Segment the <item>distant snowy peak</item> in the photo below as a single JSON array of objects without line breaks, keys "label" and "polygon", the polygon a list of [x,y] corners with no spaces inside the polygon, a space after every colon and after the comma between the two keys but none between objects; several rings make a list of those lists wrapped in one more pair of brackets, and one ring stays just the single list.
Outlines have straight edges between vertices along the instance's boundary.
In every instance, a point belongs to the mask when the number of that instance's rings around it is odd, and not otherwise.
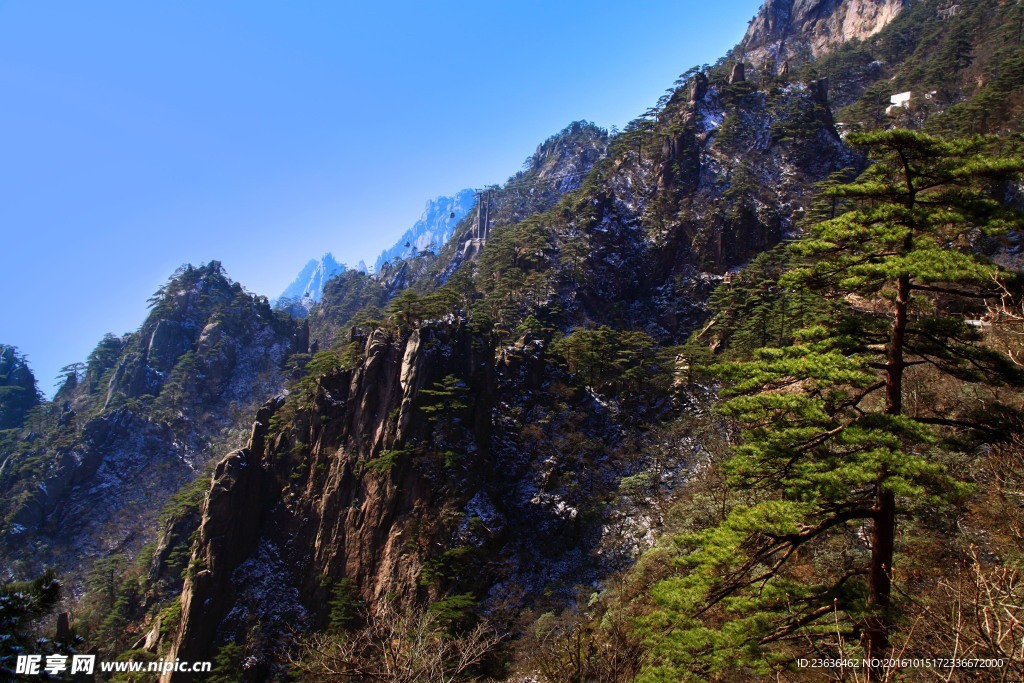
[{"label": "distant snowy peak", "polygon": [[419,220],[401,236],[394,246],[382,252],[375,262],[374,271],[379,272],[384,263],[398,257],[405,257],[417,252],[427,250],[436,252],[451,238],[455,227],[471,210],[474,205],[474,190],[465,189],[450,197],[444,196],[428,201],[425,209]]},{"label": "distant snowy peak", "polygon": [[[382,252],[375,262],[372,272],[379,272],[382,264],[397,257],[406,257],[425,250],[436,251],[450,239],[458,222],[470,212],[475,202],[473,189],[465,189],[450,197],[442,196],[427,202],[425,210],[419,220],[403,234],[393,247]],[[310,260],[292,283],[282,293],[275,303],[289,308],[295,315],[306,315],[313,304],[322,300],[325,282],[347,270],[346,266],[338,262],[330,252],[318,260]],[[369,274],[370,269],[362,259],[354,269]]]},{"label": "distant snowy peak", "polygon": [[345,264],[338,263],[331,253],[327,253],[318,260],[313,259],[308,262],[293,282],[282,293],[278,300],[280,302],[287,300],[294,303],[300,303],[307,307],[321,299],[325,283],[332,278],[346,270]]}]

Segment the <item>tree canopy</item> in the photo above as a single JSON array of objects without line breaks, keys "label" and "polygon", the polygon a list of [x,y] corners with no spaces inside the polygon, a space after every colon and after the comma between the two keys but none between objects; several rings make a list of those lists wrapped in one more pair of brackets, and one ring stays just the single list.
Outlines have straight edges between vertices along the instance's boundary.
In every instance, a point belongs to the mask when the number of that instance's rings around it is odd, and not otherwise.
[{"label": "tree canopy", "polygon": [[0,430],[20,427],[24,422],[27,412],[39,404],[42,398],[37,388],[36,380],[25,359],[14,346],[0,345]]},{"label": "tree canopy", "polygon": [[[1006,274],[982,255],[988,238],[1024,222],[1004,201],[1007,182],[1024,169],[1024,160],[997,156],[986,138],[948,142],[906,130],[848,136],[850,142],[867,148],[875,163],[856,181],[826,191],[840,200],[843,212],[810,227],[806,236],[789,246],[792,262],[778,280],[781,286],[810,291],[836,305],[833,311],[795,334],[792,346],[756,350],[753,359],[720,364],[715,370],[728,384],[720,411],[743,426],[743,440],[725,465],[730,487],[746,492],[750,505],[736,506],[717,527],[677,539],[684,571],[657,583],[652,593],[659,607],[647,619],[648,627],[661,633],[648,680],[741,668],[760,673],[793,662],[793,652],[825,636],[861,646],[869,658],[891,655],[890,629],[898,609],[893,596],[898,520],[926,510],[936,520],[971,490],[957,475],[957,463],[971,456],[971,446],[1002,439],[1019,430],[1021,419],[1003,387],[1020,387],[1024,379],[1010,359],[984,343],[978,327],[1007,289],[998,285]],[[981,386],[989,389],[984,414],[969,399]]]}]

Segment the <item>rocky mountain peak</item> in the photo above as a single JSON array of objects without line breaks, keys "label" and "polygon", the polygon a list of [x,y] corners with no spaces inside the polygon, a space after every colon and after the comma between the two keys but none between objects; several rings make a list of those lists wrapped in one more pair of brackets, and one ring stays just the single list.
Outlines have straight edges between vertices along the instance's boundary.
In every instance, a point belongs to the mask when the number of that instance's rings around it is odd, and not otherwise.
[{"label": "rocky mountain peak", "polygon": [[608,142],[608,132],[589,121],[575,121],[558,133],[552,136],[538,146],[536,152],[527,159],[524,165],[525,171],[536,175],[537,179],[553,179],[556,175],[566,181],[559,186],[562,191],[570,191],[581,184],[583,179],[597,161],[606,154]]},{"label": "rocky mountain peak", "polygon": [[345,271],[347,267],[335,259],[332,253],[328,252],[319,259],[312,259],[308,261],[296,278],[282,293],[277,301],[277,305],[285,308],[292,307],[292,313],[307,313],[312,304],[319,301],[322,297],[325,283],[332,278]]},{"label": "rocky mountain peak", "polygon": [[530,215],[550,209],[565,195],[578,189],[598,162],[606,157],[610,142],[609,132],[590,122],[581,120],[573,122],[540,144],[532,155],[525,160],[522,170],[510,177],[504,185],[488,187],[475,206],[475,211],[460,228],[458,254],[447,266],[446,273],[451,274],[462,262],[476,258],[494,227],[514,224]]},{"label": "rocky mountain peak", "polygon": [[[163,502],[184,484],[194,479],[225,444],[239,444],[248,415],[266,396],[282,390],[288,357],[308,352],[308,326],[272,311],[266,298],[253,295],[228,278],[217,260],[201,266],[181,266],[150,300],[151,311],[139,330],[121,337],[106,336],[81,367],[72,369],[54,404],[48,404],[29,429],[14,430],[4,444],[5,465],[0,471],[0,516],[12,522],[0,530],[0,562],[31,574],[43,566],[56,565],[70,585],[77,585],[95,559],[116,553],[134,554],[140,548]],[[20,556],[18,551],[30,542],[38,550],[33,557]]]},{"label": "rocky mountain peak", "polygon": [[868,38],[881,30],[908,4],[910,0],[767,0],[750,23],[739,48],[744,54],[747,61],[759,64],[774,60],[781,64],[787,61],[805,61],[809,58],[819,58],[844,42]]},{"label": "rocky mountain peak", "polygon": [[403,234],[392,247],[381,252],[375,261],[374,272],[379,273],[385,264],[397,258],[403,258],[425,251],[436,252],[450,239],[458,223],[470,212],[475,202],[473,189],[464,189],[451,196],[440,196],[428,201],[421,216],[412,227]]}]

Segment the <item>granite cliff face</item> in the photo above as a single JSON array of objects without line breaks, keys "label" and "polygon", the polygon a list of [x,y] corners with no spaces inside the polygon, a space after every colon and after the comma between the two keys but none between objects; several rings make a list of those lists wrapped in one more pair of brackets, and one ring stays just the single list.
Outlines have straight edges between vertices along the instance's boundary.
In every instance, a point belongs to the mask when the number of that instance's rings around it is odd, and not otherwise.
[{"label": "granite cliff face", "polygon": [[[774,81],[758,86],[734,75],[731,63],[708,74],[696,73],[668,99],[655,118],[637,120],[623,132],[574,197],[535,218],[551,235],[547,261],[560,307],[570,318],[623,328],[645,320],[645,329],[659,339],[676,340],[703,320],[707,294],[724,273],[774,245],[795,229],[816,183],[837,171],[863,163],[844,147],[834,127],[824,84]],[[495,231],[490,250],[515,248]],[[481,258],[490,263],[486,247]]]},{"label": "granite cliff face", "polygon": [[760,65],[772,60],[780,67],[784,61],[802,62],[823,56],[841,44],[854,40],[862,40],[877,33],[896,17],[905,5],[909,4],[908,0],[768,0],[752,20],[738,49],[747,61]]},{"label": "granite cliff face", "polygon": [[[650,499],[615,496],[617,481],[642,471],[652,457],[629,452],[622,416],[593,392],[567,387],[568,377],[544,358],[542,341],[527,338],[501,348],[458,323],[424,326],[401,337],[379,330],[362,339],[363,356],[351,367],[322,375],[307,395],[275,398],[259,410],[248,447],[228,455],[213,474],[182,595],[180,621],[171,634],[167,658],[203,659],[226,642],[239,643],[252,658],[251,680],[267,679],[279,665],[272,656],[299,631],[324,627],[332,587],[347,579],[368,605],[384,601],[409,607],[453,595],[473,596],[497,618],[510,618],[509,610],[547,594],[555,601],[569,600],[578,584],[594,582],[623,565],[644,545],[645,526],[660,514]],[[665,458],[661,491],[672,491],[701,447],[694,439],[680,438]],[[187,674],[171,673],[165,680],[191,681]]]},{"label": "granite cliff face", "polygon": [[[474,460],[483,456],[489,410],[487,388],[490,384],[487,346],[461,328],[420,329],[401,340],[379,330],[364,340],[364,358],[351,370],[339,370],[320,378],[307,396],[274,399],[259,410],[248,446],[222,460],[213,476],[183,594],[181,627],[174,635],[169,657],[204,658],[217,638],[244,638],[253,619],[258,619],[267,634],[279,636],[285,623],[313,625],[324,620],[315,607],[326,603],[325,585],[345,577],[354,580],[368,601],[390,595],[409,602],[420,589],[421,559],[409,546],[450,545],[452,529],[434,519],[449,493],[443,466],[429,460],[422,448],[439,439],[458,439]],[[441,434],[419,414],[425,398],[420,392],[448,375],[464,377],[471,400],[453,429]]]}]

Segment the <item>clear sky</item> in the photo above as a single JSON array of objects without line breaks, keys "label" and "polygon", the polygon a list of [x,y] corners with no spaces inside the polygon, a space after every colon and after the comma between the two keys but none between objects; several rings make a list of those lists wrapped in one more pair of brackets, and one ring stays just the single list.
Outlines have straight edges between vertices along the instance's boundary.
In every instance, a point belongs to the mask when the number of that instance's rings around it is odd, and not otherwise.
[{"label": "clear sky", "polygon": [[620,127],[643,112],[690,66],[714,61],[741,38],[759,0],[590,2],[521,0],[481,2],[198,2],[66,2],[0,2],[0,342],[19,346],[48,394],[61,365],[83,359],[104,333],[134,331],[146,316],[146,300],[180,264],[221,260],[230,276],[252,291],[276,297],[309,259],[330,251],[342,262],[370,261],[418,218],[428,198],[505,180],[548,137],[578,118]]}]

